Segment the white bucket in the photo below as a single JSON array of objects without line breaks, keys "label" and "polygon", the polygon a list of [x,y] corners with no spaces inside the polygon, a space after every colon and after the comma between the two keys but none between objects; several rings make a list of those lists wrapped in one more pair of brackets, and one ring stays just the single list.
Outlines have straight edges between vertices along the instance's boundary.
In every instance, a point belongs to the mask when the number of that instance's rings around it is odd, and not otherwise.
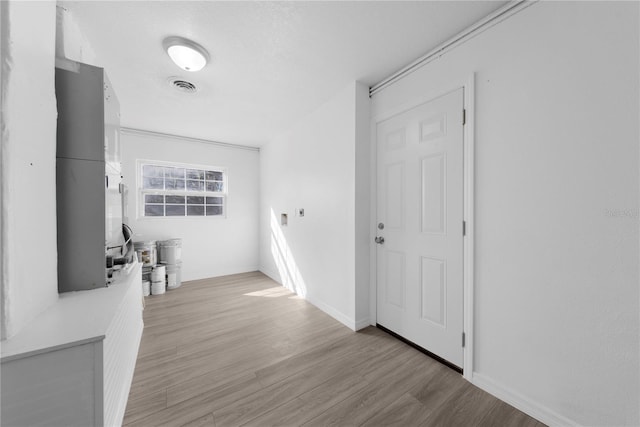
[{"label": "white bucket", "polygon": [[165,264],[175,264],[177,260],[177,250],[178,248],[174,245],[161,245],[160,248],[160,263]]},{"label": "white bucket", "polygon": [[154,266],[157,262],[157,250],[156,241],[152,240],[153,241],[148,241],[134,242],[134,247],[137,257],[138,261],[144,265],[142,266]]},{"label": "white bucket", "polygon": [[173,289],[177,287],[176,284],[176,273],[174,272],[168,272],[167,275],[167,288],[169,289]]},{"label": "white bucket", "polygon": [[182,240],[181,238],[175,238],[173,239],[168,240],[172,242],[173,242],[176,248],[176,263],[181,261]]},{"label": "white bucket", "polygon": [[173,289],[177,288],[181,286],[181,262],[176,263],[178,264],[172,265],[166,265],[167,269],[167,285],[168,289]]},{"label": "white bucket", "polygon": [[160,264],[175,264],[181,261],[181,257],[182,239],[170,239],[158,243]]},{"label": "white bucket", "polygon": [[152,282],[151,285],[151,294],[153,295],[157,295],[164,294],[166,291],[166,285],[164,281],[161,281],[157,282]]},{"label": "white bucket", "polygon": [[142,290],[143,296],[149,296],[150,294],[151,288],[150,290],[151,285],[149,281],[142,281]]},{"label": "white bucket", "polygon": [[153,267],[151,274],[151,281],[154,282],[161,282],[159,281],[165,282],[166,271],[166,267],[163,265],[157,265]]},{"label": "white bucket", "polygon": [[177,287],[181,286],[182,278],[182,261],[179,261],[176,265],[176,285]]}]

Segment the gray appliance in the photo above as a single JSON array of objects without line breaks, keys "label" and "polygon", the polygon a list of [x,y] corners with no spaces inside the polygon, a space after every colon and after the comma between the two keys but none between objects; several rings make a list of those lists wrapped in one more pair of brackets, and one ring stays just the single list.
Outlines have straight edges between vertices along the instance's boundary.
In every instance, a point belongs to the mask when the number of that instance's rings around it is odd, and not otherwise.
[{"label": "gray appliance", "polygon": [[122,196],[119,129],[119,103],[103,69],[73,61],[57,60],[55,72],[55,85],[58,111],[57,132],[57,180],[58,286],[59,292],[77,291],[107,286],[106,255],[116,257],[122,255],[123,238],[122,229]]}]

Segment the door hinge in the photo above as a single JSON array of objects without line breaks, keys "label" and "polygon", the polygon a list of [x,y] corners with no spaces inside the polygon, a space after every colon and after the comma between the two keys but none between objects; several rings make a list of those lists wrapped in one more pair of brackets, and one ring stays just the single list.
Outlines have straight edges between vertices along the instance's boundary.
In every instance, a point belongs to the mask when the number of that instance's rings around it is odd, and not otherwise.
[{"label": "door hinge", "polygon": [[105,188],[109,188],[109,181],[108,177],[109,179],[108,175],[105,175]]},{"label": "door hinge", "polygon": [[463,109],[462,118],[462,125],[465,125],[466,123],[466,109]]},{"label": "door hinge", "polygon": [[463,236],[466,236],[466,221],[463,221]]},{"label": "door hinge", "polygon": [[466,336],[464,332],[462,332],[462,346],[464,349],[466,342]]}]

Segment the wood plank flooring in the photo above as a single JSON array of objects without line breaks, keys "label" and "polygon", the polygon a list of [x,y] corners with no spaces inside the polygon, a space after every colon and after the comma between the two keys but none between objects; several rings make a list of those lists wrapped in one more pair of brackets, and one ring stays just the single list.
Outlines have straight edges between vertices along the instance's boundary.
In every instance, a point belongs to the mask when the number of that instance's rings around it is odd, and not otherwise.
[{"label": "wood plank flooring", "polygon": [[126,426],[371,426],[543,426],[539,422],[468,383],[460,375],[373,326],[355,333],[259,272],[255,272],[185,283],[179,288],[158,296],[147,297],[144,315],[145,327],[124,420]]}]

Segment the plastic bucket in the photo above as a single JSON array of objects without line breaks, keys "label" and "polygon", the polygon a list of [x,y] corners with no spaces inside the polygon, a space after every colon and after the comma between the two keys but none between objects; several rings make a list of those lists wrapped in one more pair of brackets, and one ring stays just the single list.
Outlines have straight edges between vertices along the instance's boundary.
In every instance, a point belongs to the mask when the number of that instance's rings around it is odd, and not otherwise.
[{"label": "plastic bucket", "polygon": [[164,281],[160,281],[156,282],[152,282],[151,285],[151,294],[153,295],[157,295],[164,294],[166,291],[166,285]]},{"label": "plastic bucket", "polygon": [[151,279],[152,283],[157,282],[163,282],[164,284],[166,277],[166,267],[163,265],[157,265],[155,266],[154,266],[151,272]]},{"label": "plastic bucket", "polygon": [[152,240],[153,241],[148,241],[134,242],[134,249],[136,253],[138,261],[144,265],[142,266],[154,266],[157,262],[157,250],[156,241]]},{"label": "plastic bucket", "polygon": [[182,261],[179,261],[176,265],[176,285],[177,287],[181,286],[182,280]]},{"label": "plastic bucket", "polygon": [[151,283],[148,281],[142,281],[142,290],[143,296],[149,296],[151,291]]},{"label": "plastic bucket", "polygon": [[151,282],[151,276],[152,266],[143,266],[142,269],[142,281],[147,281]]},{"label": "plastic bucket", "polygon": [[176,248],[176,263],[181,262],[182,241],[182,239],[180,238],[173,238],[175,239],[170,239],[167,241],[173,242]]},{"label": "plastic bucket", "polygon": [[182,239],[169,239],[158,243],[159,255],[159,259],[161,264],[175,264],[181,261],[181,257]]},{"label": "plastic bucket", "polygon": [[178,264],[170,265],[171,264],[166,265],[167,270],[167,285],[168,289],[173,289],[177,288],[181,286],[181,262],[176,263]]},{"label": "plastic bucket", "polygon": [[166,278],[167,284],[167,288],[169,289],[173,289],[177,288],[176,283],[176,276],[175,269],[173,272],[172,269],[168,269],[167,272],[167,280]]},{"label": "plastic bucket", "polygon": [[174,245],[160,245],[160,264],[176,264],[177,259],[176,254],[177,256],[177,247]]}]

